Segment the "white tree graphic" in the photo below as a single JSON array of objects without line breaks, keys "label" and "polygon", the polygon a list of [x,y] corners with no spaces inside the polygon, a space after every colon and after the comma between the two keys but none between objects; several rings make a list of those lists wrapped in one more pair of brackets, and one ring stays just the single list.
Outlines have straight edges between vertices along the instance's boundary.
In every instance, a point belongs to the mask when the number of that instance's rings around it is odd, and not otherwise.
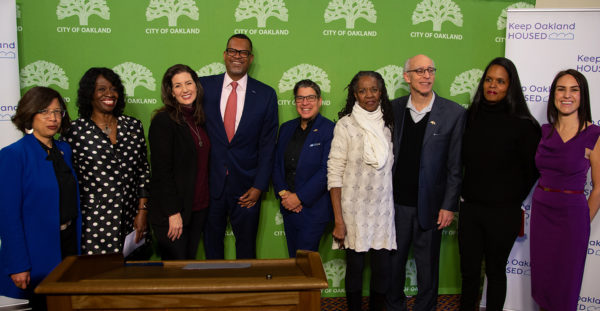
[{"label": "white tree graphic", "polygon": [[323,265],[327,277],[332,283],[332,287],[340,287],[341,281],[345,278],[346,274],[346,261],[338,258],[339,259],[333,259],[326,262]]},{"label": "white tree graphic", "polygon": [[224,64],[219,62],[215,62],[210,64],[209,64],[201,68],[196,72],[199,77],[213,75],[224,73],[226,70],[226,68]]},{"label": "white tree graphic", "polygon": [[409,91],[409,88],[403,78],[403,68],[399,66],[393,65],[388,65],[378,69],[375,71],[381,74],[385,82],[388,93],[388,97],[391,99],[395,98],[396,91],[401,88]]},{"label": "white tree graphic", "polygon": [[180,15],[184,15],[193,20],[198,20],[199,15],[197,6],[193,0],[151,0],[146,10],[146,20],[149,21],[162,17],[167,17],[168,21],[168,26],[172,27],[177,26],[177,21]]},{"label": "white tree graphic", "polygon": [[463,72],[457,76],[455,78],[451,85],[450,90],[451,95],[454,96],[464,93],[469,93],[471,99],[472,99],[477,89],[478,84],[480,79],[483,74],[482,70],[475,68],[470,70]]},{"label": "white tree graphic", "polygon": [[323,91],[328,92],[330,91],[330,81],[326,72],[322,69],[316,66],[308,64],[300,64],[291,68],[285,72],[279,82],[278,88],[280,93],[288,91],[293,89],[294,85],[299,81],[305,79],[310,79],[318,84]]},{"label": "white tree graphic", "polygon": [[114,67],[113,70],[119,75],[123,82],[125,88],[126,94],[130,96],[134,96],[134,91],[137,86],[143,86],[148,89],[154,91],[155,89],[155,81],[150,70],[142,65],[131,62],[125,62]]},{"label": "white tree graphic", "polygon": [[42,60],[40,60],[23,67],[20,72],[20,80],[21,88],[32,86],[43,86],[47,87],[53,84],[65,89],[69,88],[68,78],[62,68],[53,63]]},{"label": "white tree graphic", "polygon": [[280,211],[277,211],[276,215],[275,216],[275,224],[279,226],[283,224],[284,220],[283,222],[283,217]]},{"label": "white tree graphic", "polygon": [[257,27],[262,28],[266,27],[266,22],[269,17],[275,17],[286,22],[288,21],[288,11],[283,0],[241,0],[235,12],[235,17],[237,22],[255,17],[257,20]]},{"label": "white tree graphic", "polygon": [[324,16],[325,22],[328,23],[335,20],[342,19],[342,18],[346,20],[346,29],[354,29],[355,21],[359,18],[363,18],[372,23],[376,23],[377,20],[376,11],[373,4],[370,0],[331,0],[329,3],[325,11]]},{"label": "white tree graphic", "polygon": [[108,20],[110,17],[109,7],[107,5],[106,0],[61,0],[57,7],[56,13],[59,20],[72,16],[77,15],[79,18],[79,24],[83,26],[88,25],[88,20],[89,16],[93,15],[97,15],[102,18]]},{"label": "white tree graphic", "polygon": [[456,3],[451,0],[424,0],[418,4],[412,15],[412,19],[413,25],[428,21],[433,22],[433,31],[441,31],[441,26],[443,22],[448,21],[452,22],[457,26],[462,27],[463,22],[463,18],[460,7]]},{"label": "white tree graphic", "polygon": [[407,281],[410,280],[410,286],[417,286],[417,276],[416,263],[414,258],[412,258],[407,261],[406,266],[406,277]]},{"label": "white tree graphic", "polygon": [[513,4],[512,4],[503,9],[497,21],[497,29],[500,30],[505,29],[506,27],[507,14],[507,10],[511,8],[534,8],[534,5],[529,3],[523,2],[518,2]]}]

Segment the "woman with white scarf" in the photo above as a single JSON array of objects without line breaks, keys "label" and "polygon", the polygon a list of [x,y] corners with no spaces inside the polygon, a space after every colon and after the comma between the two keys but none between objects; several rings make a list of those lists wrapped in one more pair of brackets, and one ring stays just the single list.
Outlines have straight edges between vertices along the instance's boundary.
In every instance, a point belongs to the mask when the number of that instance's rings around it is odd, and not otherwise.
[{"label": "woman with white scarf", "polygon": [[361,310],[362,290],[362,276],[366,254],[370,255],[371,269],[371,277],[369,310],[383,310],[384,298],[390,282],[388,270],[391,250],[396,249],[392,176],[393,155],[391,137],[393,126],[393,114],[384,81],[379,73],[372,71],[362,71],[356,74],[348,86],[347,105],[337,114],[340,118],[335,127],[328,163],[328,187],[330,191],[335,220],[335,226],[333,231],[334,249],[346,249],[347,267],[345,281],[348,310]]}]

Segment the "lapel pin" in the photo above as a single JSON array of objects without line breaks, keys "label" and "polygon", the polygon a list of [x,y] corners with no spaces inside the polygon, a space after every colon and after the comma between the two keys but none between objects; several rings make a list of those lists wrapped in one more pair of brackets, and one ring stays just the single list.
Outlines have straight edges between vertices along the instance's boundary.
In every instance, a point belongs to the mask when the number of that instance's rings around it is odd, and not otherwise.
[{"label": "lapel pin", "polygon": [[436,125],[436,122],[432,120],[433,121],[428,122],[431,123],[429,124]]},{"label": "lapel pin", "polygon": [[319,129],[314,129],[313,132],[317,132],[318,130]]}]

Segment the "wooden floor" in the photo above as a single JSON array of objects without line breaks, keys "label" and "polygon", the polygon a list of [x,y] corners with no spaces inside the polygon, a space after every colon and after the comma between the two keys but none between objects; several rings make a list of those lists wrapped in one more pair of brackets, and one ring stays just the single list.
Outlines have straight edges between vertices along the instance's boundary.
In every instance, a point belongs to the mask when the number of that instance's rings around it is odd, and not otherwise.
[{"label": "wooden floor", "polygon": [[[453,311],[459,309],[459,301],[460,295],[439,295],[438,298],[437,311]],[[321,310],[326,311],[346,311],[347,309],[346,299],[343,297],[338,298],[321,298]],[[363,310],[368,310],[368,297],[363,297]],[[408,310],[412,310],[414,303],[414,297],[409,298],[408,305]]]}]

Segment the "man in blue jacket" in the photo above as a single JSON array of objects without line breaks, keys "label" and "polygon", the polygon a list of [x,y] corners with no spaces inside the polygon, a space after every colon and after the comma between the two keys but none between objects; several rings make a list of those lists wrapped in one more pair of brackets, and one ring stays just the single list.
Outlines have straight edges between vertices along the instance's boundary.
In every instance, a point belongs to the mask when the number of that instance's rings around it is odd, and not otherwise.
[{"label": "man in blue jacket", "polygon": [[244,34],[235,34],[229,38],[223,55],[227,73],[199,78],[204,90],[204,107],[206,118],[206,128],[211,143],[209,180],[210,202],[205,233],[205,249],[207,259],[224,259],[224,246],[223,242],[228,217],[236,239],[236,258],[256,258],[256,239],[260,210],[261,194],[267,190],[272,171],[278,124],[277,96],[274,89],[248,76],[247,72],[254,58],[251,40]]}]

